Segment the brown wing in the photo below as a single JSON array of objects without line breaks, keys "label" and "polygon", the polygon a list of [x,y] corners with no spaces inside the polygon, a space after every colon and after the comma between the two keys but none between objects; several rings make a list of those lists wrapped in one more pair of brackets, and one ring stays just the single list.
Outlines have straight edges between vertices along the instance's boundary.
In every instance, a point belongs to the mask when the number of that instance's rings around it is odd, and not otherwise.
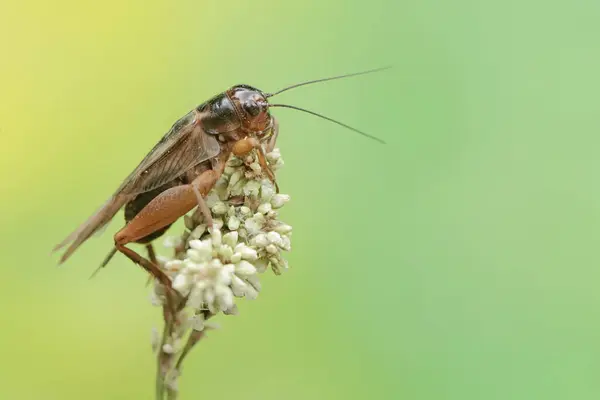
[{"label": "brown wing", "polygon": [[117,190],[115,195],[120,193],[137,194],[152,190],[174,179],[201,162],[214,157],[220,153],[220,146],[215,138],[204,133],[201,127],[195,123],[197,112],[194,110],[176,122],[171,129],[155,146],[132,173],[125,180]]},{"label": "brown wing", "polygon": [[194,110],[176,122],[170,130],[148,154],[137,167],[123,182],[117,190],[98,211],[54,248],[54,252],[70,243],[69,247],[61,257],[60,263],[64,262],[77,248],[91,236],[105,226],[124,205],[135,198],[137,194],[152,190],[178,177],[196,165],[219,154],[220,146],[215,138],[206,134],[199,125],[195,123],[197,112]]}]

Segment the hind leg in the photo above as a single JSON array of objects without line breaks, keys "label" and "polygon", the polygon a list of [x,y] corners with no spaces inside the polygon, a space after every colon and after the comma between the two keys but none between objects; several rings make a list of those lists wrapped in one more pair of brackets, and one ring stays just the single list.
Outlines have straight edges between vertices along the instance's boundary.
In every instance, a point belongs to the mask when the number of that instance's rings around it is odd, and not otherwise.
[{"label": "hind leg", "polygon": [[122,253],[135,263],[139,265],[143,268],[167,287],[171,287],[171,281],[167,275],[154,263],[141,256],[133,250],[128,248],[121,244],[115,242],[115,246],[118,251]]},{"label": "hind leg", "polygon": [[176,186],[166,190],[157,196],[150,202],[122,229],[114,235],[116,249],[141,266],[162,283],[170,287],[171,283],[169,278],[161,271],[156,262],[150,261],[125,246],[130,243],[135,242],[151,234],[172,223],[198,205],[197,192],[202,199],[213,187],[222,171],[206,170],[189,184]]},{"label": "hind leg", "polygon": [[158,263],[155,251],[153,246],[152,243],[148,243],[145,247],[146,247],[148,258],[151,262],[157,265],[158,265]]},{"label": "hind leg", "polygon": [[[147,252],[148,256],[148,260],[152,263],[156,265],[159,265],[154,248],[152,244],[153,243],[149,243],[145,245]],[[146,287],[150,285],[152,281],[152,275],[149,275],[148,279],[146,283]]]}]

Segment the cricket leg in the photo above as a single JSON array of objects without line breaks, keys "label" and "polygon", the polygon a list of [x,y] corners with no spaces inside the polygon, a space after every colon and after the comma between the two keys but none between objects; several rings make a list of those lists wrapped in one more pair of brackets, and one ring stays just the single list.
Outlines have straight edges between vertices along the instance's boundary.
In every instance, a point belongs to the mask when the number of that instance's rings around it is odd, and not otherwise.
[{"label": "cricket leg", "polygon": [[[100,270],[106,266],[118,251],[116,247],[113,247],[110,252],[105,258],[101,265],[93,272],[89,279],[92,279]],[[149,260],[158,266],[158,264],[155,251],[153,246],[150,242],[146,246]],[[151,283],[151,276],[146,284]]]},{"label": "cricket leg", "polygon": [[126,247],[127,244],[134,242],[174,222],[192,209],[198,204],[196,190],[203,198],[210,191],[223,171],[216,171],[211,169],[203,172],[189,184],[172,187],[161,193],[149,203],[114,236],[115,247],[135,263],[141,266],[167,287],[171,287],[170,279],[164,274],[156,264],[141,256],[134,251]]},{"label": "cricket leg", "polygon": [[232,150],[233,154],[239,157],[244,155],[250,152],[251,150],[256,149],[258,154],[258,160],[260,165],[262,169],[266,174],[269,179],[275,186],[278,193],[279,189],[274,174],[267,164],[263,150],[259,140],[253,137],[248,137],[238,141],[233,145]]},{"label": "cricket leg", "polygon": [[275,147],[277,138],[279,133],[279,125],[278,120],[274,117],[272,117],[273,125],[271,129],[272,129],[272,135],[266,147],[266,153],[268,153],[272,152]]},{"label": "cricket leg", "polygon": [[213,221],[211,212],[206,203],[200,191],[197,187],[192,185],[193,192],[196,197],[198,208],[204,217],[208,228],[212,229],[213,225]]},{"label": "cricket leg", "polygon": [[90,276],[89,279],[91,279],[96,276],[96,275],[102,268],[106,267],[106,266],[114,256],[118,250],[114,247],[112,248],[101,264]]},{"label": "cricket leg", "polygon": [[147,251],[149,260],[153,263],[157,265],[158,265],[158,263],[155,251],[153,245],[150,243],[149,243],[145,245]]},{"label": "cricket leg", "polygon": [[172,289],[170,278],[154,263],[144,258],[134,251],[119,243],[115,243],[115,247],[122,253],[135,263],[141,266],[152,276],[159,280],[165,287],[167,289],[165,294],[166,298],[166,308],[170,311],[170,315],[175,316],[175,309],[174,300],[171,294],[172,291],[176,298],[182,297]]},{"label": "cricket leg", "polygon": [[155,264],[143,257],[133,250],[126,247],[122,244],[115,242],[115,246],[119,252],[123,253],[127,257],[135,263],[139,265],[143,268],[149,273],[157,279],[164,285],[168,288],[172,287],[171,286],[171,281],[167,275]]},{"label": "cricket leg", "polygon": [[269,179],[274,185],[276,189],[276,192],[279,193],[279,189],[275,176],[273,172],[267,164],[265,156],[263,152],[262,147],[258,147],[257,150],[258,156],[258,160],[261,167],[264,170],[267,175]]},{"label": "cricket leg", "polygon": [[[154,248],[151,242],[145,245],[148,254],[148,258],[150,262],[158,266],[158,262]],[[152,281],[152,275],[149,275],[148,279],[145,286],[149,286]]]}]

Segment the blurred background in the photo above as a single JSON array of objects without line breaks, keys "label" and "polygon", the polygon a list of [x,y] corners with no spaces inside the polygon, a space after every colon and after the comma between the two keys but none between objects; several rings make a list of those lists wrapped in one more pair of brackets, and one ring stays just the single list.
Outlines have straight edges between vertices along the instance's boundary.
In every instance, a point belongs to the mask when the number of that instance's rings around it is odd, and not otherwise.
[{"label": "blurred background", "polygon": [[283,192],[293,196],[282,217],[295,228],[290,272],[280,277],[267,275],[259,299],[243,303],[239,317],[220,318],[222,329],[213,332],[190,356],[181,383],[182,399],[411,399],[416,400],[597,399],[600,391],[600,259],[598,241],[600,213],[598,93],[600,89],[599,2],[587,1],[346,1],[116,1],[1,1],[0,8],[0,161],[2,277],[0,281],[0,397],[7,399],[152,399],[154,362],[150,347],[150,330],[159,323],[159,310],[150,306],[143,271],[120,255],[92,281],[87,279],[112,245],[112,236],[122,224],[120,215],[102,236],[86,243],[65,266],[57,267],[50,250],[104,201],[178,117],[215,94],[242,82],[270,91],[301,81],[393,64],[393,71],[302,88],[282,94],[278,101],[314,109],[386,139],[385,146],[318,119],[292,110],[276,109],[281,124],[280,147],[287,164],[278,177]]}]

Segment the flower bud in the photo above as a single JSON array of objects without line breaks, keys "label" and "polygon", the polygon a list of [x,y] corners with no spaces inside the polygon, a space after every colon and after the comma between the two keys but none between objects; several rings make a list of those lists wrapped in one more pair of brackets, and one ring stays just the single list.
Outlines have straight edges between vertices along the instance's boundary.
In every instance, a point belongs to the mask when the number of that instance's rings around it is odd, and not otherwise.
[{"label": "flower bud", "polygon": [[240,220],[234,215],[233,215],[228,219],[227,223],[228,229],[234,231],[238,229],[240,225]]},{"label": "flower bud", "polygon": [[280,245],[282,240],[282,239],[279,233],[272,231],[267,233],[267,238],[269,242],[276,245]]},{"label": "flower bud", "polygon": [[222,215],[226,213],[228,209],[224,202],[219,201],[212,207],[211,211],[215,214],[218,215]]},{"label": "flower bud", "polygon": [[235,232],[230,232],[224,235],[222,239],[222,242],[227,245],[233,248],[236,246],[238,239],[238,232],[233,231]]},{"label": "flower bud", "polygon": [[236,274],[245,275],[252,275],[252,274],[256,273],[256,269],[252,264],[245,260],[241,260],[236,266],[236,271],[235,269]]},{"label": "flower bud", "polygon": [[258,207],[257,211],[262,214],[265,214],[272,210],[271,209],[272,207],[270,203],[263,203]]},{"label": "flower bud", "polygon": [[251,240],[252,244],[258,247],[264,247],[268,245],[270,243],[269,242],[266,235],[262,233],[257,235]]},{"label": "flower bud", "polygon": [[274,228],[274,231],[282,235],[284,235],[289,233],[292,231],[292,227],[289,225],[283,223]]},{"label": "flower bud", "polygon": [[277,194],[272,197],[271,202],[272,207],[278,209],[276,208],[280,208],[288,202],[290,201],[290,196],[285,194]]}]

